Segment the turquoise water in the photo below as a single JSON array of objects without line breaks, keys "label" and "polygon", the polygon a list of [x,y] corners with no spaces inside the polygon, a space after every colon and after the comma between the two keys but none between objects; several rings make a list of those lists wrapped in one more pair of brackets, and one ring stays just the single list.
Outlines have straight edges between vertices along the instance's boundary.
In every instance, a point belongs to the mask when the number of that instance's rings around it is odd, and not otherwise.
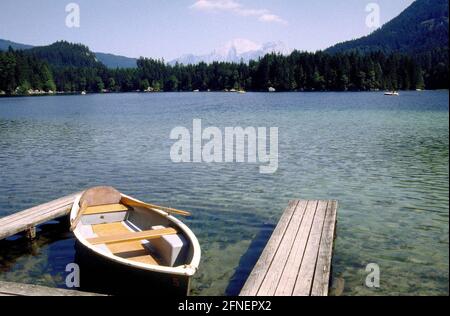
[{"label": "turquoise water", "polygon": [[[201,268],[194,281],[194,295],[236,294],[261,252],[289,199],[336,199],[340,201],[338,229],[333,265],[333,276],[344,295],[449,295],[449,96],[448,91],[430,92],[403,92],[400,97],[386,97],[381,93],[342,93],[230,94],[222,93],[126,94],[18,98],[0,98],[0,217],[88,187],[103,184],[112,185],[126,193],[147,201],[193,211],[194,216],[186,221],[199,238],[203,252]],[[204,126],[216,126],[222,129],[228,126],[279,127],[279,170],[273,175],[260,175],[258,164],[173,164],[169,155],[171,146],[170,131],[178,125],[192,129],[193,118],[201,118]],[[58,225],[47,225],[34,245],[8,241],[0,244],[0,279],[64,287],[65,265],[73,261],[73,236]],[[365,288],[365,266],[376,262],[381,268],[381,289]]]}]

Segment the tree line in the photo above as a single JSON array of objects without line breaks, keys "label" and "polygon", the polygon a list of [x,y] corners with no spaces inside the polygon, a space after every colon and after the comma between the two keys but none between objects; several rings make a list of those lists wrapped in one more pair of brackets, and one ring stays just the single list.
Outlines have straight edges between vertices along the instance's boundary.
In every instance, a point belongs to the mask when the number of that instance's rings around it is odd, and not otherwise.
[{"label": "tree line", "polygon": [[54,91],[57,89],[51,68],[47,63],[27,54],[22,51],[14,51],[10,49],[6,52],[0,52],[0,92],[11,94],[27,94],[30,89],[46,91]]},{"label": "tree line", "polygon": [[[419,60],[403,54],[375,52],[364,54],[355,52],[332,54],[321,52],[312,53],[295,51],[288,56],[277,54],[269,54],[257,60],[246,63],[215,62],[211,64],[201,63],[194,65],[168,64],[161,60],[146,58],[140,58],[137,63],[137,68],[123,69],[109,69],[98,61],[86,63],[74,63],[75,56],[70,56],[71,64],[66,66],[59,56],[57,64],[37,54],[9,49],[5,52],[0,52],[0,90],[7,94],[25,94],[31,90],[74,92],[86,91],[91,92],[170,91],[221,91],[231,89],[253,91],[267,91],[270,87],[280,91],[348,91],[399,90],[448,88],[448,69],[443,66],[437,72],[433,60],[441,57],[430,55]],[[86,54],[81,49],[80,58],[85,58]],[[431,74],[430,69],[435,69]]]}]

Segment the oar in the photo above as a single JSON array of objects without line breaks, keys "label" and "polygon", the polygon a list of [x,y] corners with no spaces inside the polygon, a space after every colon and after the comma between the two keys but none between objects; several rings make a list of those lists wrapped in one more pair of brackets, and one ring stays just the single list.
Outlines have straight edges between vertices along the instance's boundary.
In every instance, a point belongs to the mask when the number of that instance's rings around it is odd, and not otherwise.
[{"label": "oar", "polygon": [[76,217],[72,222],[71,224],[70,231],[73,232],[80,221],[82,217],[83,214],[88,207],[88,203],[84,202],[81,206],[78,213]]},{"label": "oar", "polygon": [[174,214],[184,216],[191,216],[191,213],[186,211],[170,208],[156,205],[138,201],[136,201],[124,196],[122,196],[121,202],[126,205],[133,207],[141,207],[153,210],[160,210],[166,212],[170,214]]}]

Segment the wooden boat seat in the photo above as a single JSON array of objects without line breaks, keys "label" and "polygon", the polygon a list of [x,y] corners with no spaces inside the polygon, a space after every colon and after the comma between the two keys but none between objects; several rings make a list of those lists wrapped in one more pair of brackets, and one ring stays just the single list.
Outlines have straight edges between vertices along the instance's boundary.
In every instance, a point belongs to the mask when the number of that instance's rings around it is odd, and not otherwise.
[{"label": "wooden boat seat", "polygon": [[[143,244],[140,240],[136,240],[132,241],[127,241],[110,244],[106,245],[109,250],[113,254],[119,257],[129,260],[146,264],[155,265],[160,265],[159,260],[155,257],[150,252]],[[115,222],[106,224],[92,225],[93,232],[99,237],[105,237],[112,236],[120,234],[129,234],[130,230],[121,222]]]},{"label": "wooden boat seat", "polygon": [[166,235],[170,235],[177,234],[176,230],[172,228],[165,228],[163,229],[153,230],[138,232],[129,232],[127,233],[95,238],[88,239],[87,241],[93,245],[104,244],[111,244],[132,241],[147,240],[156,239]]},{"label": "wooden boat seat", "polygon": [[88,207],[83,213],[83,215],[94,215],[108,213],[112,213],[128,211],[129,209],[128,207],[122,204],[107,204],[109,205],[104,205]]}]

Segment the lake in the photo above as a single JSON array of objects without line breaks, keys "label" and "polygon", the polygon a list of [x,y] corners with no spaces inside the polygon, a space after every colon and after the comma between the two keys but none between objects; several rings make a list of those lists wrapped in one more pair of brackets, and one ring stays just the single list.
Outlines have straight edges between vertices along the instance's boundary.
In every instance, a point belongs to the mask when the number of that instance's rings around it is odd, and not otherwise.
[{"label": "lake", "polygon": [[[449,91],[421,92],[402,92],[400,97],[387,97],[380,93],[198,93],[128,94],[11,98],[0,98],[0,217],[93,186],[105,184],[114,186],[123,192],[146,201],[192,211],[194,217],[184,220],[198,236],[203,252],[201,266],[193,285],[193,295],[237,294],[290,199],[339,199],[338,226],[333,263],[333,278],[344,284],[343,295],[449,295]],[[226,164],[186,163],[176,164],[171,161],[170,150],[174,141],[168,138],[172,129],[180,125],[192,129],[193,119],[202,119],[203,126],[279,127],[279,168],[275,174],[259,174],[259,164],[237,163]],[[9,241],[0,243],[0,280],[64,287],[65,267],[74,260],[74,238],[59,225],[51,224],[43,227],[39,240],[33,245]],[[379,264],[381,271],[381,289],[372,289],[365,287],[366,267],[370,263]]]}]

